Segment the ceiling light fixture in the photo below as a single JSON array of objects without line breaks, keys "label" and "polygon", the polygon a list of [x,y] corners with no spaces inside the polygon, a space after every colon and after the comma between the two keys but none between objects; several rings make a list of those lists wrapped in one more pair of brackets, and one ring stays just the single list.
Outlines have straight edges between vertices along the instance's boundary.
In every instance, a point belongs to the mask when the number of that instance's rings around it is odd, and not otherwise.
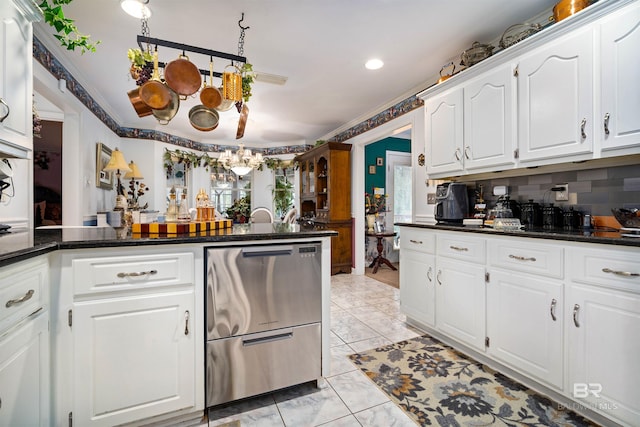
[{"label": "ceiling light fixture", "polygon": [[383,67],[384,63],[382,60],[378,59],[370,59],[365,63],[365,67],[370,70],[375,70],[379,69]]},{"label": "ceiling light fixture", "polygon": [[264,161],[261,153],[252,154],[251,149],[244,149],[244,144],[239,142],[239,147],[236,153],[232,153],[230,149],[225,150],[220,156],[218,160],[225,169],[233,171],[236,175],[241,176],[246,175],[254,169],[258,168]]},{"label": "ceiling light fixture", "polygon": [[149,18],[151,15],[151,11],[147,5],[149,2],[149,0],[121,0],[120,4],[122,9],[129,15],[139,19],[145,18]]}]

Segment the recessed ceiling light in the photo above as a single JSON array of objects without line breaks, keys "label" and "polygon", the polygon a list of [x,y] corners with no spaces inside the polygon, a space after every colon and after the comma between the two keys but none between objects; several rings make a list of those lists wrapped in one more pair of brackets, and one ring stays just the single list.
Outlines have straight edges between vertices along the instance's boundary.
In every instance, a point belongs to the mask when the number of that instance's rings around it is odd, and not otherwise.
[{"label": "recessed ceiling light", "polygon": [[140,19],[144,17],[149,18],[151,15],[151,11],[147,5],[149,0],[121,0],[120,4],[122,9],[128,14],[136,18]]},{"label": "recessed ceiling light", "polygon": [[371,59],[366,62],[365,67],[370,70],[374,70],[379,69],[383,67],[384,63],[382,60],[378,59]]}]

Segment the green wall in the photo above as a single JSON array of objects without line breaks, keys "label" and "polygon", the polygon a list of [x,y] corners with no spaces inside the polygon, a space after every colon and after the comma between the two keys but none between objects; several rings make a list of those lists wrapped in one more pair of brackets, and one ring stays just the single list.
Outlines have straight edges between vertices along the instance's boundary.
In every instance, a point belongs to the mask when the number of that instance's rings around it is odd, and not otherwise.
[{"label": "green wall", "polygon": [[[365,193],[373,193],[373,187],[385,187],[386,179],[386,151],[411,152],[411,140],[389,137],[374,143],[370,144],[365,147]],[[375,174],[369,174],[369,166],[375,166]],[[376,158],[382,158],[382,167],[376,164]],[[361,197],[364,199],[364,195]]]}]

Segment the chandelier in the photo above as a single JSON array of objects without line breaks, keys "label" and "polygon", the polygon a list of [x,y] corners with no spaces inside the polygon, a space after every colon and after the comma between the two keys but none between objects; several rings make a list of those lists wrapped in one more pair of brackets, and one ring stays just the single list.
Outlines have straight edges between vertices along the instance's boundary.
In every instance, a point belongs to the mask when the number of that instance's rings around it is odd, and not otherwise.
[{"label": "chandelier", "polygon": [[261,153],[257,153],[253,154],[250,149],[245,149],[243,143],[239,143],[239,147],[235,154],[230,149],[226,149],[219,157],[218,161],[225,169],[233,171],[237,176],[244,176],[264,163],[264,160]]}]

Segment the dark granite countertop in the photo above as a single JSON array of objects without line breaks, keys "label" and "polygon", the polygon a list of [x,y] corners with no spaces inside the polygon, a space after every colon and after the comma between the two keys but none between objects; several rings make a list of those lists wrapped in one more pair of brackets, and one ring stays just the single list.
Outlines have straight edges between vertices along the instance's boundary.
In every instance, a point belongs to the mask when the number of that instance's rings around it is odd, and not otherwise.
[{"label": "dark granite countertop", "polygon": [[272,223],[258,224],[241,224],[235,225],[231,228],[206,232],[172,235],[167,236],[124,233],[111,227],[72,227],[57,229],[11,229],[10,232],[0,234],[0,267],[60,249],[98,248],[107,247],[153,245],[196,243],[206,243],[263,240],[291,239],[336,236],[338,232],[330,230],[320,230],[303,228],[296,224]]},{"label": "dark granite countertop", "polygon": [[491,228],[479,227],[472,227],[459,225],[430,224],[406,223],[397,223],[394,225],[430,229],[496,235],[502,235],[541,239],[580,242],[598,244],[610,244],[615,245],[640,247],[640,237],[623,237],[619,231],[612,231],[613,229],[572,230],[556,229],[542,229],[544,228],[515,231],[511,231],[495,230]]}]

